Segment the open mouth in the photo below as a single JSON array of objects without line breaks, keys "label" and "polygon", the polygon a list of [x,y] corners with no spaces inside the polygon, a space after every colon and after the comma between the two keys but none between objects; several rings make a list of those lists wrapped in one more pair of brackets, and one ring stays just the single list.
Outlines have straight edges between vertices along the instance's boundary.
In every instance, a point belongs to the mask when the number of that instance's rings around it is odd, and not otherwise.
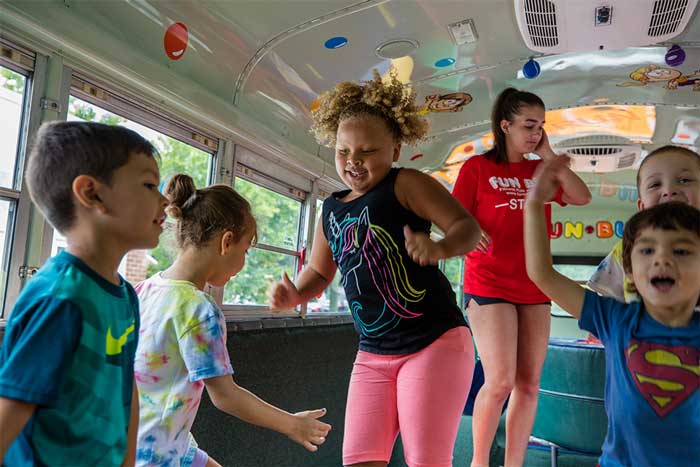
[{"label": "open mouth", "polygon": [[352,178],[358,178],[362,177],[367,174],[367,171],[347,170],[346,169],[346,173]]},{"label": "open mouth", "polygon": [[655,276],[651,278],[651,285],[657,290],[663,292],[668,292],[675,284],[676,280],[668,276],[659,275],[661,276]]}]

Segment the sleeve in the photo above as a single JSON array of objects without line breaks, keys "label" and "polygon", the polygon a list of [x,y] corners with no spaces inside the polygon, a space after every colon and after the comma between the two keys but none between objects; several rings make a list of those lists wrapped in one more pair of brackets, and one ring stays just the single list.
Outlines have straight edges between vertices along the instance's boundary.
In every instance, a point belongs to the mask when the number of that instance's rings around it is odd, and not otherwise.
[{"label": "sleeve", "polygon": [[604,296],[611,297],[619,301],[625,302],[624,283],[625,274],[617,252],[621,249],[622,242],[618,242],[614,248],[600,263],[596,271],[590,278],[587,283],[590,288]]},{"label": "sleeve", "polygon": [[219,310],[212,304],[208,302],[200,302],[188,319],[189,324],[182,333],[178,333],[178,342],[180,353],[187,368],[189,379],[192,382],[213,377],[234,374],[226,345],[226,333],[225,322]]},{"label": "sleeve", "polygon": [[477,156],[473,156],[464,162],[460,170],[456,181],[452,191],[452,194],[470,214],[474,215],[476,208],[476,199],[478,187],[478,179],[479,173],[478,166],[474,157]]},{"label": "sleeve", "polygon": [[612,298],[600,296],[595,292],[586,289],[581,315],[579,322],[579,328],[590,332],[600,339],[604,343],[608,340],[612,328],[615,322],[625,315],[619,308],[625,304]]},{"label": "sleeve", "polygon": [[82,320],[79,308],[71,302],[51,298],[47,298],[33,303],[30,309],[19,310],[15,309],[8,323],[0,355],[0,396],[38,405],[51,406],[57,402],[66,375],[82,333]]}]

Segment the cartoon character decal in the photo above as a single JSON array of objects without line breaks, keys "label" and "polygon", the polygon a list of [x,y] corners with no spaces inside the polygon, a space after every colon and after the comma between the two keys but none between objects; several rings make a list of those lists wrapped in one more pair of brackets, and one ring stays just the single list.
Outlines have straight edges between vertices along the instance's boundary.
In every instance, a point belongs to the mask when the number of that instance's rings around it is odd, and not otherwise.
[{"label": "cartoon character decal", "polygon": [[[328,240],[336,264],[344,264],[342,284],[348,296],[361,297],[363,293],[373,294],[361,287],[369,281],[360,281],[356,270],[363,264],[368,264],[371,275],[371,281],[377,293],[383,298],[384,304],[382,309],[374,320],[366,323],[360,316],[363,306],[359,300],[353,300],[349,305],[356,323],[364,335],[370,337],[380,337],[395,328],[403,318],[415,318],[422,315],[406,308],[407,302],[419,302],[426,296],[426,290],[416,290],[409,282],[408,275],[399,248],[387,231],[380,226],[371,224],[368,208],[366,206],[357,218],[351,218],[348,214],[339,224],[332,211],[329,216],[330,235]],[[352,262],[345,263],[349,258]]]},{"label": "cartoon character decal", "polygon": [[456,92],[442,95],[429,95],[425,97],[426,103],[425,107],[418,112],[419,114],[424,115],[430,113],[453,112],[458,112],[462,111],[463,107],[472,102],[472,97],[470,94],[462,92]]},{"label": "cartoon character decal", "polygon": [[629,75],[633,82],[618,83],[619,87],[639,86],[644,86],[650,83],[662,82],[666,83],[665,88],[671,90],[677,89],[678,87],[691,86],[693,91],[700,91],[700,70],[697,70],[690,74],[685,75],[680,71],[676,69],[664,67],[660,67],[656,65],[648,65],[636,69]]},{"label": "cartoon character decal", "polygon": [[694,347],[684,346],[672,346],[643,342],[633,339],[628,343],[627,354],[627,367],[637,388],[659,417],[663,418],[697,391],[700,383],[700,351]]}]

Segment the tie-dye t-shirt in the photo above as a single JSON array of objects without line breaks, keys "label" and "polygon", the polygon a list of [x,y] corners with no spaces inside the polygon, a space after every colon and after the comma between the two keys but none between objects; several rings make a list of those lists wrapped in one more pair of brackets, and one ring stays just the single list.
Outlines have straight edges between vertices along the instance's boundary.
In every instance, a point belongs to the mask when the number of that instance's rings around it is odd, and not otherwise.
[{"label": "tie-dye t-shirt", "polygon": [[224,316],[210,297],[189,282],[162,278],[159,273],[137,286],[141,312],[141,328],[135,362],[135,376],[139,392],[140,414],[136,462],[136,466],[189,466],[197,449],[197,445],[190,431],[200,403],[205,379],[233,373],[226,345],[226,330]]}]

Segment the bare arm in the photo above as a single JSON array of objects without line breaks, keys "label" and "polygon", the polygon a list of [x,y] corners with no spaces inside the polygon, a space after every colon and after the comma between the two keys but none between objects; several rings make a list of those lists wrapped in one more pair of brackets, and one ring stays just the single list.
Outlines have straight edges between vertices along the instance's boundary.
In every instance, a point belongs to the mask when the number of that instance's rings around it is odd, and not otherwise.
[{"label": "bare arm", "polygon": [[396,195],[400,202],[407,208],[420,217],[430,221],[439,227],[444,233],[444,238],[437,242],[432,242],[426,234],[413,234],[405,229],[407,236],[407,249],[412,258],[421,265],[428,264],[434,264],[441,259],[462,255],[474,249],[481,237],[481,230],[477,222],[451,194],[437,181],[424,173],[411,169],[404,169],[398,175],[396,187]]},{"label": "bare arm", "polygon": [[[585,205],[589,203],[592,197],[590,191],[584,181],[567,167],[559,167],[557,171],[557,176],[564,192],[562,199],[565,203],[575,205]],[[568,157],[557,155],[551,148],[546,132],[543,130],[542,138],[535,151],[545,162],[555,160],[556,158],[563,157],[568,163]]]},{"label": "bare arm", "polygon": [[278,310],[290,309],[301,303],[305,303],[326,289],[334,277],[337,268],[333,260],[331,251],[322,228],[322,223],[318,222],[316,229],[309,263],[299,275],[296,285],[291,282],[285,273],[282,279],[271,287],[268,293],[271,308]]},{"label": "bare arm", "polygon": [[0,397],[0,465],[5,456],[9,447],[22,430],[33,414],[36,409],[36,405],[23,402],[17,400]]},{"label": "bare arm", "polygon": [[214,405],[220,410],[249,423],[276,431],[284,434],[310,451],[316,451],[319,445],[323,443],[331,426],[317,419],[326,414],[325,409],[321,409],[291,414],[264,401],[249,391],[237,385],[230,376],[220,376],[204,380],[207,390]]},{"label": "bare arm", "polygon": [[130,417],[127,435],[127,447],[124,459],[122,465],[124,467],[130,467],[135,465],[136,448],[139,418],[139,398],[136,383],[134,380],[133,384]]},{"label": "bare arm", "polygon": [[592,196],[587,186],[583,180],[570,169],[567,167],[562,169],[559,175],[559,179],[562,187],[563,187],[563,194],[562,199],[565,203],[575,205],[585,205],[591,202]]},{"label": "bare arm", "polygon": [[566,311],[576,318],[580,318],[585,295],[584,289],[575,282],[553,269],[544,209],[544,202],[552,196],[558,188],[557,171],[562,169],[565,162],[555,160],[542,163],[538,168],[535,178],[535,184],[530,190],[525,206],[525,222],[524,226],[526,263],[527,273],[530,278],[544,294],[548,296]]}]

